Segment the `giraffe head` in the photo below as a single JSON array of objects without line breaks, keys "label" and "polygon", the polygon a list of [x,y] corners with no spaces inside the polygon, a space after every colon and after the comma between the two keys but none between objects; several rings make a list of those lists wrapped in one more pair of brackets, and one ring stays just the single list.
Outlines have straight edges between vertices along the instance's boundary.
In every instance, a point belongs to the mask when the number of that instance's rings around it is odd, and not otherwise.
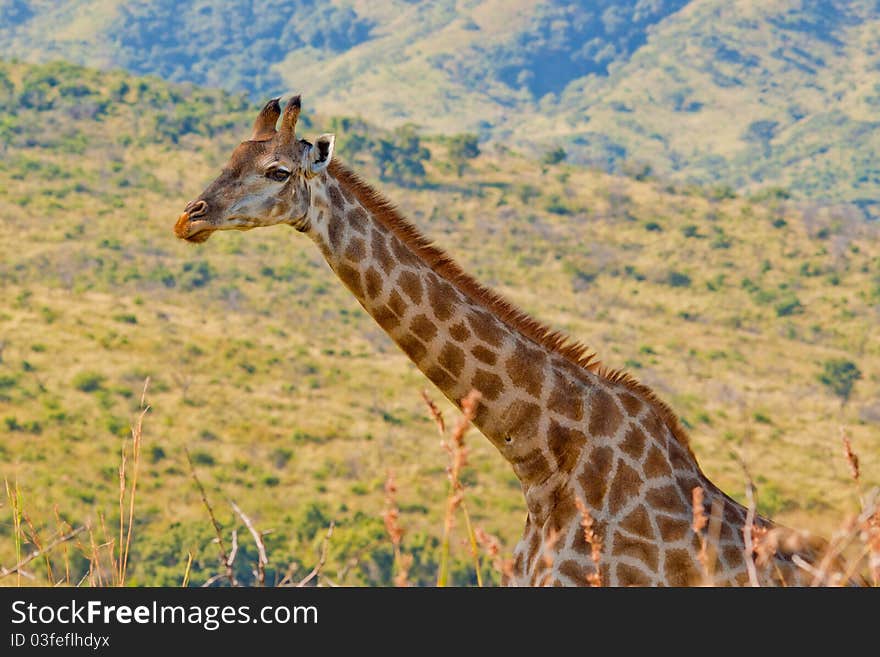
[{"label": "giraffe head", "polygon": [[[309,180],[322,173],[328,166],[333,155],[334,135],[323,134],[313,143],[295,138],[295,129],[301,106],[300,96],[293,96],[282,112],[279,99],[269,100],[256,119],[251,137],[237,146],[220,175],[194,200],[187,205],[174,226],[175,236],[190,242],[204,242],[216,230],[248,230],[256,227],[287,224],[301,230],[305,230],[310,202]],[[275,128],[281,116],[280,130]]]}]

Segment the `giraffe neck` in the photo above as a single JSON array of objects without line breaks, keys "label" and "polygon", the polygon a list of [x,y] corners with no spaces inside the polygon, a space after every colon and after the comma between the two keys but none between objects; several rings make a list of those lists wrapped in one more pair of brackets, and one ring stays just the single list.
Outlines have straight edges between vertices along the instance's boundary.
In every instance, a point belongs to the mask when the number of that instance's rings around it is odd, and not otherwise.
[{"label": "giraffe neck", "polygon": [[622,375],[596,372],[581,348],[572,346],[514,309],[461,272],[448,257],[428,244],[391,206],[340,164],[331,163],[329,170],[310,182],[311,204],[306,221],[300,226],[318,245],[332,269],[370,315],[450,401],[457,405],[472,388],[482,393],[474,423],[510,463],[520,481],[529,512],[525,533],[516,551],[516,580],[522,583],[584,583],[583,573],[594,567],[580,524],[579,502],[590,511],[603,538],[601,561],[602,579],[609,584],[686,584],[699,580],[700,544],[691,529],[693,488],[702,487],[707,508],[717,500],[724,517],[715,547],[722,570],[720,583],[741,583],[745,575],[742,529],[746,511],[712,484],[701,472],[671,413],[650,391]]},{"label": "giraffe neck", "polygon": [[[371,316],[449,400],[456,404],[473,388],[482,393],[475,424],[511,464],[520,481],[532,519],[545,521],[588,441],[582,427],[586,422],[594,432],[615,433],[623,418],[616,398],[616,385],[529,336],[472,289],[461,284],[461,273],[433,250],[418,242],[409,228],[389,223],[383,204],[369,197],[370,190],[337,164],[312,189],[312,208],[308,230],[333,270]],[[599,491],[585,492],[589,498],[599,497]],[[587,485],[605,486],[598,480]]]}]

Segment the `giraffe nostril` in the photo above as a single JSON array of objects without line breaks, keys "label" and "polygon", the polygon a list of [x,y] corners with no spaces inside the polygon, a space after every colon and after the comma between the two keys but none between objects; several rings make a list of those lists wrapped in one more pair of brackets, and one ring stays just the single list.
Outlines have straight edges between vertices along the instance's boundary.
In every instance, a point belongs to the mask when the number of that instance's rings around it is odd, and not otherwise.
[{"label": "giraffe nostril", "polygon": [[203,200],[191,201],[185,208],[185,211],[191,219],[200,217],[206,214],[208,209],[208,204]]}]

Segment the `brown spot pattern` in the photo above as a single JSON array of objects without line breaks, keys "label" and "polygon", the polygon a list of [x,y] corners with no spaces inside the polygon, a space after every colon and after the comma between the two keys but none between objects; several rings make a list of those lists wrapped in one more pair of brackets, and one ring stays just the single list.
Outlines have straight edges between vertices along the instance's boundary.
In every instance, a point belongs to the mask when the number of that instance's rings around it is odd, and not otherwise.
[{"label": "brown spot pattern", "polygon": [[633,395],[627,392],[623,392],[618,395],[618,399],[620,400],[621,404],[629,417],[634,418],[638,416],[642,407],[641,401]]},{"label": "brown spot pattern", "polygon": [[631,499],[638,495],[642,482],[642,478],[639,472],[638,472],[621,460],[618,460],[617,470],[614,478],[609,488],[609,509],[610,513],[615,514]]},{"label": "brown spot pattern", "polygon": [[649,449],[648,454],[643,467],[646,478],[650,479],[660,477],[671,476],[672,471],[666,458],[656,445],[652,444]]},{"label": "brown spot pattern", "polygon": [[639,460],[643,454],[646,441],[646,437],[638,426],[631,425],[625,434],[623,439],[620,443],[619,448],[634,459]]},{"label": "brown spot pattern", "polygon": [[411,271],[403,271],[399,276],[397,280],[399,286],[408,297],[416,304],[421,304],[422,298],[422,285],[418,275]]},{"label": "brown spot pattern", "polygon": [[581,421],[583,417],[583,404],[582,397],[583,391],[573,382],[557,374],[554,374],[554,385],[551,391],[548,401],[548,405],[549,409],[575,421]]},{"label": "brown spot pattern", "polygon": [[398,261],[405,265],[416,266],[421,264],[421,262],[415,254],[400,240],[392,236],[391,243],[391,248]]},{"label": "brown spot pattern", "polygon": [[387,247],[385,235],[377,230],[373,230],[371,244],[372,254],[373,258],[377,261],[387,275],[391,273],[395,266]]},{"label": "brown spot pattern", "polygon": [[416,362],[419,362],[427,353],[426,349],[422,343],[416,338],[410,335],[403,335],[398,341],[398,343],[407,355]]},{"label": "brown spot pattern", "polygon": [[424,342],[430,342],[436,335],[438,330],[435,324],[424,314],[420,314],[413,318],[410,324],[411,331]]},{"label": "brown spot pattern", "polygon": [[450,373],[454,376],[460,375],[465,363],[464,353],[462,349],[451,343],[447,342],[443,347],[438,358],[439,363]]},{"label": "brown spot pattern", "polygon": [[579,431],[567,429],[555,421],[551,421],[548,433],[548,448],[553,455],[559,470],[565,472],[571,472],[578,461],[587,443],[587,437]]},{"label": "brown spot pattern", "polygon": [[456,300],[456,294],[452,286],[445,282],[440,280],[435,275],[433,283],[428,289],[428,298],[436,317],[440,320],[447,320],[452,316],[453,312],[454,304]]},{"label": "brown spot pattern", "polygon": [[541,414],[541,409],[537,404],[520,400],[516,400],[508,406],[504,414],[506,433],[514,437],[529,438],[533,438],[538,431]]},{"label": "brown spot pattern", "polygon": [[659,551],[657,546],[650,541],[639,538],[627,536],[617,532],[614,537],[612,554],[616,556],[629,556],[642,562],[652,571],[656,571],[659,564]]},{"label": "brown spot pattern", "polygon": [[665,575],[668,586],[688,586],[697,581],[697,574],[694,568],[692,560],[688,552],[682,549],[673,549],[667,551],[665,555]]},{"label": "brown spot pattern", "polygon": [[691,465],[691,461],[689,456],[679,442],[674,440],[670,442],[668,449],[672,468],[676,470],[689,470]]},{"label": "brown spot pattern", "polygon": [[620,528],[624,529],[631,533],[653,539],[654,537],[654,530],[652,526],[646,509],[640,505],[635,509],[620,522]]},{"label": "brown spot pattern", "polygon": [[365,211],[361,207],[357,207],[348,211],[346,216],[349,224],[354,231],[362,235],[365,235],[367,231],[367,221],[368,217]]},{"label": "brown spot pattern", "polygon": [[425,371],[426,376],[439,388],[444,391],[450,390],[453,386],[455,382],[449,374],[445,370],[438,366],[431,366]]},{"label": "brown spot pattern", "polygon": [[354,238],[350,239],[345,252],[345,257],[351,261],[356,263],[361,261],[366,255],[366,250],[364,240],[355,236]]},{"label": "brown spot pattern", "polygon": [[515,472],[522,482],[527,485],[543,481],[552,473],[549,464],[544,456],[536,449],[532,449],[527,452],[525,456],[512,459],[512,464]]},{"label": "brown spot pattern", "polygon": [[741,563],[745,560],[742,548],[732,545],[728,545],[723,548],[722,555],[728,566]]},{"label": "brown spot pattern", "polygon": [[595,391],[590,400],[591,410],[589,424],[589,432],[595,436],[611,436],[616,432],[623,418],[621,413],[616,404],[613,397],[605,391],[600,389]]},{"label": "brown spot pattern", "polygon": [[372,312],[374,318],[381,327],[387,331],[389,331],[399,326],[400,322],[397,316],[386,306],[382,306],[374,309]]},{"label": "brown spot pattern", "polygon": [[682,519],[669,516],[662,514],[657,514],[655,517],[662,540],[666,543],[672,543],[682,540],[691,530],[691,523]]},{"label": "brown spot pattern", "polygon": [[365,298],[361,283],[361,277],[359,272],[355,269],[345,264],[340,264],[337,269],[337,274],[342,281],[352,292],[355,296],[361,299]]},{"label": "brown spot pattern", "polygon": [[498,322],[490,314],[477,310],[471,312],[467,314],[467,319],[472,329],[479,339],[496,347],[501,345],[504,337],[504,332]]},{"label": "brown spot pattern", "polygon": [[341,210],[345,209],[345,203],[337,185],[327,185],[327,192],[329,199],[331,203],[336,209]]},{"label": "brown spot pattern", "polygon": [[478,369],[472,381],[472,386],[478,390],[485,399],[491,401],[496,399],[500,394],[503,389],[503,383],[500,377],[490,371]]},{"label": "brown spot pattern", "polygon": [[682,512],[687,510],[683,508],[683,504],[678,492],[675,487],[670,485],[651,489],[646,494],[646,501],[650,508],[657,509],[664,509],[673,512]]},{"label": "brown spot pattern", "polygon": [[364,275],[365,288],[368,296],[372,299],[377,298],[383,289],[383,282],[380,274],[372,267],[367,269]]},{"label": "brown spot pattern", "polygon": [[497,357],[496,353],[481,345],[477,345],[472,348],[471,353],[480,361],[489,365],[493,365],[497,362]]},{"label": "brown spot pattern", "polygon": [[463,342],[467,340],[470,336],[470,332],[467,328],[464,322],[458,322],[450,327],[450,334],[453,339],[459,342]]},{"label": "brown spot pattern", "polygon": [[389,296],[388,307],[399,317],[403,317],[407,308],[407,304],[396,290],[392,290]]},{"label": "brown spot pattern", "polygon": [[559,573],[567,577],[573,582],[579,585],[585,585],[587,582],[586,578],[587,572],[583,564],[581,564],[573,560],[566,560],[559,565],[558,569]]},{"label": "brown spot pattern", "polygon": [[639,569],[628,564],[620,563],[616,569],[618,581],[617,584],[621,586],[639,586],[643,587],[651,585],[652,581],[648,576]]},{"label": "brown spot pattern", "polygon": [[607,489],[608,483],[607,479],[613,463],[613,452],[611,448],[606,446],[593,448],[578,478],[580,484],[584,493],[586,503],[594,508],[601,508]]},{"label": "brown spot pattern", "polygon": [[525,343],[518,341],[513,354],[508,359],[505,364],[506,371],[513,384],[534,397],[540,397],[544,378],[542,368],[546,356],[538,350],[529,348]]},{"label": "brown spot pattern", "polygon": [[344,234],[344,225],[334,217],[332,217],[328,225],[328,237],[332,251],[338,253],[342,246],[342,242]]}]

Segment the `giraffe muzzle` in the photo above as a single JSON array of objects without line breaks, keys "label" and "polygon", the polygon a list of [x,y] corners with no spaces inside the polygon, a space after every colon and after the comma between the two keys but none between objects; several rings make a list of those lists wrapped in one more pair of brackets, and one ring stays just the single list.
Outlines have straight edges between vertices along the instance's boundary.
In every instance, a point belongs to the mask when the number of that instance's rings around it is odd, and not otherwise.
[{"label": "giraffe muzzle", "polygon": [[205,242],[213,231],[210,223],[206,220],[200,219],[207,214],[209,205],[203,200],[196,200],[187,204],[184,211],[178,218],[174,227],[174,233],[179,238],[191,242]]}]

